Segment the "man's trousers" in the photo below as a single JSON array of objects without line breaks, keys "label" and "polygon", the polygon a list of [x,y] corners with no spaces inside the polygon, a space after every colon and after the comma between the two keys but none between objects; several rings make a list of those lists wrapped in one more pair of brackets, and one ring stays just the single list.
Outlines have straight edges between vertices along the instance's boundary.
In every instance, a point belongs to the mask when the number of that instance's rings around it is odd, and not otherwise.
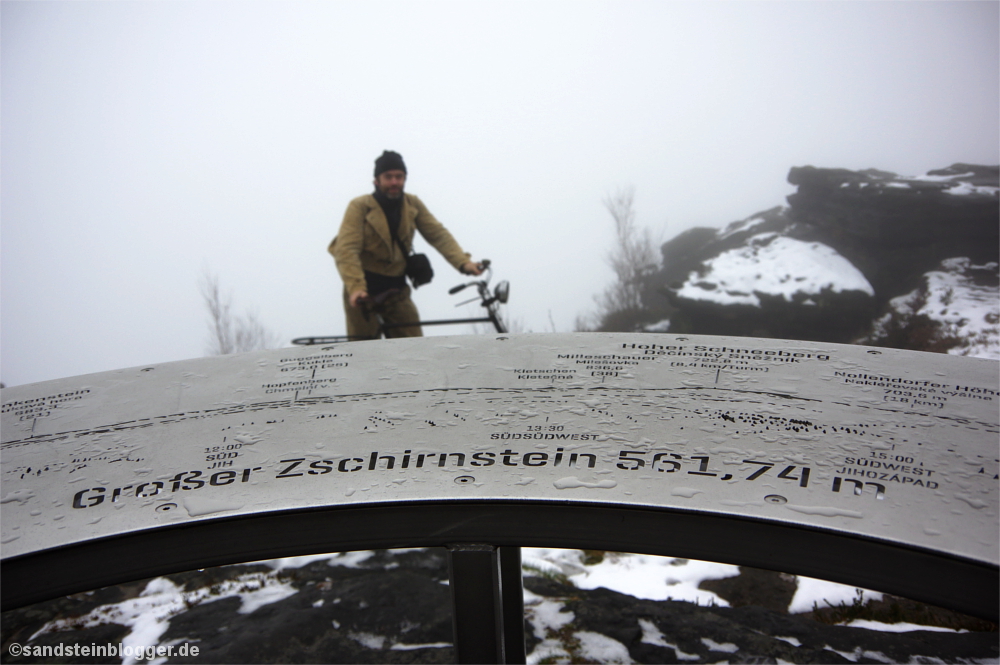
[{"label": "man's trousers", "polygon": [[411,289],[407,287],[398,293],[389,296],[379,305],[351,307],[349,303],[349,295],[345,289],[342,294],[348,335],[351,339],[379,339],[383,334],[387,338],[423,336],[420,326],[390,327],[382,331],[380,319],[388,324],[418,322],[419,312],[410,297]]}]

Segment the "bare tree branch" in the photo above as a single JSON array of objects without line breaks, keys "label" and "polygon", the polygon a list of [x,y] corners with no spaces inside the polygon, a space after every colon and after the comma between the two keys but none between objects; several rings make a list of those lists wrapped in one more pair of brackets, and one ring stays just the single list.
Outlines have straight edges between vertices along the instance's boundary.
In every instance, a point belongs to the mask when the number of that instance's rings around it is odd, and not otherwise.
[{"label": "bare tree branch", "polygon": [[206,350],[209,355],[222,355],[274,348],[280,345],[280,338],[265,327],[254,312],[248,310],[243,316],[234,316],[232,312],[232,295],[222,293],[218,277],[205,270],[200,281],[200,291],[209,314],[208,324],[210,333]]},{"label": "bare tree branch", "polygon": [[605,207],[611,215],[615,226],[615,243],[606,256],[606,260],[615,274],[615,281],[596,297],[597,311],[593,317],[578,317],[575,324],[576,330],[583,331],[599,328],[618,327],[615,321],[638,317],[644,306],[642,299],[642,286],[643,278],[658,267],[657,243],[648,228],[639,229],[635,222],[634,199],[634,189],[630,187],[618,191],[614,196],[608,195],[603,201]]}]

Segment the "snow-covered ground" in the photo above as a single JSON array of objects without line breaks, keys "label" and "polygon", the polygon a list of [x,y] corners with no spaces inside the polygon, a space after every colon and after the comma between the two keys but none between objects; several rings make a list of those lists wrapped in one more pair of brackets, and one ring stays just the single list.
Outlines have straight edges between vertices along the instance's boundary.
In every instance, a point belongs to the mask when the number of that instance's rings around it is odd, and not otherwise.
[{"label": "snow-covered ground", "polygon": [[[30,637],[28,642],[45,633],[87,628],[113,623],[130,627],[130,631],[120,642],[134,652],[141,648],[160,644],[160,638],[169,626],[170,618],[195,606],[235,596],[243,601],[238,613],[249,614],[266,604],[277,602],[298,592],[288,583],[279,581],[273,574],[249,573],[226,582],[213,589],[202,588],[191,591],[185,591],[166,578],[154,578],[138,597],[113,604],[100,606],[84,616],[49,622]],[[126,656],[122,661],[124,665],[132,665],[138,661],[135,656]]]},{"label": "snow-covered ground", "polygon": [[968,272],[977,268],[995,271],[997,266],[993,263],[983,266],[973,266],[968,258],[954,258],[942,262],[942,270],[927,273],[927,298],[923,307],[917,312],[940,322],[948,335],[963,339],[964,343],[950,350],[953,354],[1000,359],[1000,304],[997,287],[976,285]]},{"label": "snow-covered ground", "polygon": [[[585,565],[583,551],[539,548],[522,548],[522,563],[527,575],[553,573],[562,574],[576,587],[584,589],[605,588],[642,599],[686,601],[702,605],[730,606],[726,601],[714,593],[697,588],[702,581],[737,576],[740,568],[733,565],[703,561],[638,554],[608,553],[600,563]],[[798,588],[789,609],[791,613],[810,612],[815,604],[825,608],[827,602],[834,606],[844,603],[851,605],[860,590],[866,600],[878,600],[883,597],[880,593],[811,578],[797,577]]]},{"label": "snow-covered ground", "polygon": [[[120,641],[126,646],[146,646],[158,644],[172,617],[192,607],[231,597],[241,598],[239,613],[248,614],[265,605],[288,598],[299,591],[278,575],[282,571],[325,560],[329,566],[357,567],[373,556],[374,552],[356,552],[284,558],[262,562],[272,569],[268,572],[249,572],[209,590],[205,588],[185,591],[166,578],[153,579],[137,598],[102,606],[81,617],[52,621],[36,632],[32,639],[42,634],[112,623],[128,626],[131,632]],[[524,575],[557,576],[582,589],[606,588],[643,599],[686,601],[703,605],[729,606],[723,598],[697,587],[702,581],[739,575],[736,565],[637,554],[607,553],[598,563],[585,563],[586,554],[579,550],[523,548]],[[557,599],[543,597],[524,590],[525,612],[535,635],[542,640],[529,655],[528,663],[569,657],[564,644],[550,636],[575,618]],[[818,606],[850,604],[860,595],[866,600],[881,599],[880,593],[810,578],[797,577],[798,587],[789,609],[791,613],[807,612]],[[573,633],[574,655],[590,662],[631,662],[624,645],[606,636],[586,631]],[[352,639],[370,648],[400,650],[451,646],[446,643],[424,644],[397,643],[388,637],[367,633],[350,634]],[[910,624],[884,624],[872,621],[854,622],[850,626],[893,632],[920,630],[947,630]],[[644,642],[675,648],[679,660],[688,657],[650,622],[642,626]],[[711,643],[705,646],[723,656],[736,645]],[[131,665],[137,661],[128,657],[122,662]]]},{"label": "snow-covered ground", "polygon": [[940,336],[947,338],[955,338],[960,342],[948,350],[950,354],[993,359],[1000,359],[1000,290],[997,286],[976,284],[976,275],[997,274],[997,264],[975,265],[966,257],[958,257],[942,261],[939,269],[924,274],[924,284],[918,289],[890,301],[890,312],[875,322],[873,338],[884,336],[891,321],[904,326],[915,317],[922,316],[940,324]]}]

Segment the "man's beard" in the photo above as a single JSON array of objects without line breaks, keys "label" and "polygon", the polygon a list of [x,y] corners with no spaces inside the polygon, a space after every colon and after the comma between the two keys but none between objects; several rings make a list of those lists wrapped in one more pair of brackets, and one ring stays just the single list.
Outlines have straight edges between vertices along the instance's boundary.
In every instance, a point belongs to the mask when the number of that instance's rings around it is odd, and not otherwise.
[{"label": "man's beard", "polygon": [[402,197],[403,193],[403,186],[395,190],[388,188],[380,188],[380,192],[388,199],[392,200],[396,200]]}]

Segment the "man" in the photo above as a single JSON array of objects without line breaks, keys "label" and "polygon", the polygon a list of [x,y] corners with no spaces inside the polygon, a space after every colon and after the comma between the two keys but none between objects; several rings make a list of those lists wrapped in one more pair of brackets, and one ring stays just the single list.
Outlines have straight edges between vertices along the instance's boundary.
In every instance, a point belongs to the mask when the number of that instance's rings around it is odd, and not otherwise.
[{"label": "man", "polygon": [[[410,289],[406,283],[406,255],[411,251],[415,230],[461,273],[481,275],[482,267],[471,260],[447,230],[415,195],[404,193],[407,171],[401,155],[392,151],[385,151],[375,162],[375,191],[371,194],[357,197],[349,203],[338,234],[327,248],[333,256],[344,284],[343,298],[349,338],[373,339],[379,337],[379,321],[366,308],[374,308],[386,323],[405,323],[419,321],[419,314],[410,297]],[[423,336],[419,325],[385,329],[386,337]]]}]

